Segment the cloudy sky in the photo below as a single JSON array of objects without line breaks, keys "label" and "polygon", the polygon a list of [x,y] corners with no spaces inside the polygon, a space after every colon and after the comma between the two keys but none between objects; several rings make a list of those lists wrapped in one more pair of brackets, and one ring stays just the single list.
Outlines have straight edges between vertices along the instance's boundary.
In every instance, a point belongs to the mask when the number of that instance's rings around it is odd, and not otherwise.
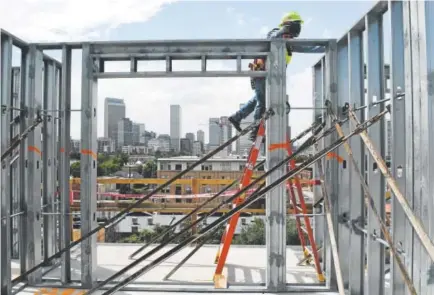
[{"label": "cloudy sky", "polygon": [[[263,38],[268,30],[276,26],[284,13],[291,10],[297,10],[306,21],[301,36],[303,38],[339,38],[372,7],[374,1],[228,1],[124,0],[0,0],[0,26],[27,41],[125,40],[219,39]],[[98,135],[103,136],[103,112],[104,98],[108,96],[123,98],[127,106],[127,116],[134,121],[146,124],[146,129],[162,133],[169,133],[169,104],[180,104],[182,108],[182,133],[195,132],[199,129],[204,129],[208,138],[208,118],[229,115],[236,110],[239,104],[248,100],[252,96],[249,80],[245,78],[235,79],[187,79],[143,79],[101,80],[98,85]],[[288,70],[287,90],[292,106],[312,106],[312,66],[321,56],[316,54],[295,54]],[[80,77],[81,67],[80,52],[74,52],[73,61],[72,108],[80,109]],[[311,123],[312,112],[303,110],[291,113],[290,122],[294,131],[299,132]],[[76,112],[72,118],[74,123],[71,132],[73,138],[80,138],[80,115]],[[173,66],[177,69],[199,69],[199,63],[191,62],[178,62]],[[111,65],[112,70],[126,69],[126,64]],[[210,65],[210,70],[227,66],[217,62]],[[19,59],[19,52],[14,52],[15,64]],[[59,57],[58,52],[51,52],[52,56]],[[159,67],[164,65],[153,64],[152,67]]]}]

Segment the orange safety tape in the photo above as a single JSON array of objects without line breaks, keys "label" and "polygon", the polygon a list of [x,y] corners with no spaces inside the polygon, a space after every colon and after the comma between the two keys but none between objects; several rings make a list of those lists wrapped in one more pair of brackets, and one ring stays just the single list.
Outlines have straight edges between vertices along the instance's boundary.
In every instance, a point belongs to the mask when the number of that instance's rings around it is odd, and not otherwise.
[{"label": "orange safety tape", "polygon": [[29,146],[28,149],[29,152],[34,152],[40,155],[42,155],[42,153],[37,147],[33,146]]},{"label": "orange safety tape", "polygon": [[331,152],[329,152],[326,157],[327,159],[331,159],[333,158],[337,159],[338,162],[341,163],[344,161],[344,158],[341,157],[335,153]]},{"label": "orange safety tape", "polygon": [[81,153],[85,155],[89,155],[93,157],[95,159],[97,159],[97,154],[95,153],[91,150],[87,150],[83,149],[82,151],[81,149]]},{"label": "orange safety tape", "polygon": [[268,150],[270,151],[278,149],[285,149],[287,148],[287,144],[286,142],[284,143],[270,144]]}]

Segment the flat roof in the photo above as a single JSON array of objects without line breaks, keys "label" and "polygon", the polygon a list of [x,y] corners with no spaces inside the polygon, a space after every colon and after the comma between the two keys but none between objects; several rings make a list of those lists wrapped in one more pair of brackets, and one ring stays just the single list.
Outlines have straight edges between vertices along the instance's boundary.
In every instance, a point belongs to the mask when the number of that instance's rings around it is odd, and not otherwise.
[{"label": "flat roof", "polygon": [[[159,291],[163,288],[177,290],[184,288],[214,289],[212,280],[215,268],[214,259],[219,245],[205,245],[194,255],[168,280],[162,280],[195,246],[188,246],[161,264],[137,279],[131,287],[141,286],[152,291]],[[241,288],[246,289],[257,288],[259,293],[265,281],[266,251],[266,246],[257,246],[231,245],[224,273],[234,291]],[[96,273],[98,280],[103,280],[133,261],[127,257],[142,245],[140,244],[102,243],[97,244],[97,256],[98,266]],[[287,246],[287,283],[302,284],[318,284],[316,273],[313,266],[297,266],[298,261],[303,257],[301,246]],[[72,280],[81,280],[81,254],[80,247],[74,247],[71,254]],[[149,263],[158,256],[170,250],[175,245],[168,245],[159,252],[126,273],[131,274]],[[44,279],[60,278],[60,268],[58,267],[44,275]],[[19,274],[19,264],[16,260],[12,262],[12,272],[14,277]],[[123,274],[119,279],[126,278]],[[22,292],[18,294],[31,294]],[[125,292],[121,294],[134,294]],[[147,251],[155,247],[151,246]]]},{"label": "flat roof", "polygon": [[[213,157],[205,161],[208,162],[224,162],[233,161],[237,162],[237,161],[241,162],[245,162],[247,161],[247,157],[235,156],[231,157]],[[158,158],[157,161],[180,161],[191,162],[195,162],[201,159],[200,157],[194,156],[177,156],[179,157],[162,158]],[[258,161],[267,159],[264,156],[260,157],[262,156],[258,157]]]}]

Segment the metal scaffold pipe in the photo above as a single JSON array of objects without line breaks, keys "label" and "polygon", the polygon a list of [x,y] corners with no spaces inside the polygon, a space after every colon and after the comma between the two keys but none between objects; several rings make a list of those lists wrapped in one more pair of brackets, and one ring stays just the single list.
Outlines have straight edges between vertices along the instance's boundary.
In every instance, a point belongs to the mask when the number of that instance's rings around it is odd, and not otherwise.
[{"label": "metal scaffold pipe", "polygon": [[[47,263],[61,257],[61,255],[65,253],[72,248],[97,233],[99,230],[111,227],[124,218],[130,211],[138,206],[158,192],[192,170],[212,157],[222,150],[236,141],[237,139],[246,134],[256,127],[257,123],[252,123],[238,134],[214,150],[210,152],[199,160],[195,162],[185,170],[184,170],[156,188],[142,198],[131,204],[120,212],[99,226],[94,228],[89,232],[48,258],[31,268],[12,280],[12,284],[16,284],[20,282],[29,275]],[[266,120],[275,113],[270,108],[264,115],[263,120]]]}]

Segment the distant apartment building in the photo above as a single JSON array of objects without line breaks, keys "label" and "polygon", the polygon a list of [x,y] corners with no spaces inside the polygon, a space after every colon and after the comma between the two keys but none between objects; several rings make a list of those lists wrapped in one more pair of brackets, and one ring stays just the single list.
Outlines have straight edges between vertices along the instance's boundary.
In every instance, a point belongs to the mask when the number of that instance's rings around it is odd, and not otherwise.
[{"label": "distant apartment building", "polygon": [[192,155],[195,156],[202,156],[204,152],[204,150],[203,143],[200,141],[195,141],[193,142],[192,151]]},{"label": "distant apartment building", "polygon": [[118,134],[118,123],[121,119],[126,117],[126,107],[123,99],[116,98],[112,98],[106,97],[104,104],[104,138],[110,138],[115,141],[115,146],[117,146]]},{"label": "distant apartment building", "polygon": [[113,139],[104,137],[101,137],[97,139],[97,143],[98,153],[114,153],[115,151],[115,142]]},{"label": "distant apartment building", "polygon": [[192,144],[195,140],[195,134],[193,133],[186,133],[185,136],[185,138],[189,139],[191,142]]},{"label": "distant apartment building", "polygon": [[[231,156],[229,157],[215,157],[211,158],[201,165],[197,166],[191,171],[184,175],[183,178],[210,179],[232,179],[230,180],[240,179],[243,173],[247,159],[235,156]],[[159,178],[170,179],[181,171],[185,170],[191,164],[199,160],[199,157],[195,156],[179,156],[181,157],[161,158],[157,159],[157,177]],[[170,193],[175,194],[175,192],[183,194],[192,189],[187,185],[170,185]],[[221,189],[226,185],[211,185],[200,187],[200,193],[211,192],[216,192]],[[313,176],[311,170],[307,169],[300,172],[300,178],[309,179]],[[254,176],[259,176],[264,174],[263,166],[254,172]],[[256,162],[263,161],[265,157],[260,156]]]},{"label": "distant apartment building", "polygon": [[71,139],[71,152],[74,153],[80,153],[80,151],[81,141],[79,140]]},{"label": "distant apartment building", "polygon": [[118,144],[117,149],[122,149],[123,146],[133,145],[133,122],[128,118],[122,118],[118,123]]},{"label": "distant apartment building", "polygon": [[145,124],[139,123],[133,123],[132,130],[133,144],[136,145],[144,145],[145,143],[145,137],[144,139],[145,133]]},{"label": "distant apartment building", "polygon": [[[228,119],[228,117],[221,117],[220,120],[220,145],[221,145],[228,141],[233,136],[232,133],[232,126]],[[228,155],[232,153],[232,145],[230,145],[224,149],[226,150],[226,151]]]},{"label": "distant apartment building", "polygon": [[149,149],[149,150],[154,152],[156,151],[165,152],[169,152],[171,148],[171,143],[170,136],[166,134],[161,134],[163,135],[159,135],[157,138],[153,138],[148,141],[147,145]]},{"label": "distant apartment building", "polygon": [[202,142],[202,145],[205,145],[205,132],[202,130],[198,130],[197,133],[196,138],[197,136],[197,141]]},{"label": "distant apartment building", "polygon": [[129,155],[133,154],[137,154],[141,155],[148,154],[148,147],[142,146],[128,145],[130,146],[123,146],[122,149],[122,153],[129,154]]},{"label": "distant apartment building", "polygon": [[191,155],[192,153],[193,142],[188,138],[181,138],[180,141],[180,150],[181,154],[186,155]]},{"label": "distant apartment building", "polygon": [[210,150],[214,149],[219,146],[221,141],[220,138],[220,119],[218,118],[209,118],[209,142],[208,147]]},{"label": "distant apartment building", "polygon": [[175,150],[175,151],[179,151],[180,149],[181,127],[181,109],[180,105],[170,105],[170,128],[171,148]]}]

